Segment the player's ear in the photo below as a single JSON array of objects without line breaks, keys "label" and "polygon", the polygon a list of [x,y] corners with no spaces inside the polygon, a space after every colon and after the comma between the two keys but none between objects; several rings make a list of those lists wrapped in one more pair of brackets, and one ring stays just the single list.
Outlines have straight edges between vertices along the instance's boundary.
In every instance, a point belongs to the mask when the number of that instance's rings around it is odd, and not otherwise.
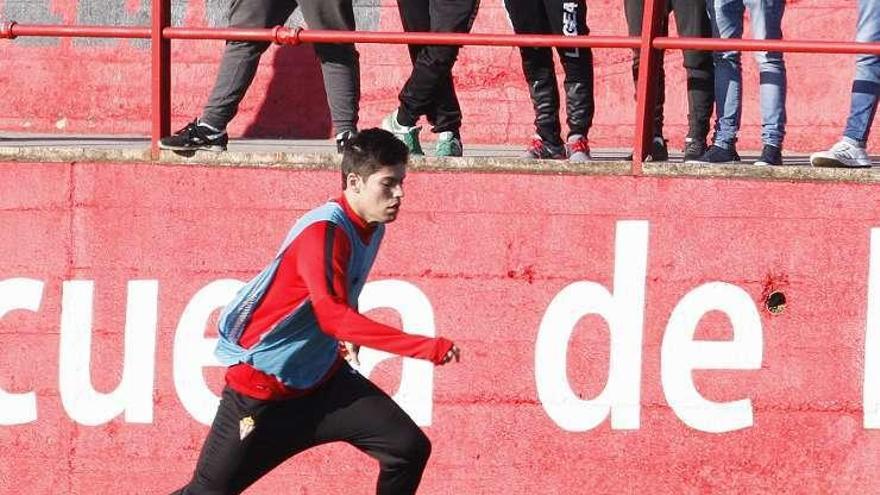
[{"label": "player's ear", "polygon": [[359,193],[361,186],[362,182],[360,176],[354,172],[350,172],[346,178],[346,183],[347,187],[345,188],[352,190],[352,192]]}]

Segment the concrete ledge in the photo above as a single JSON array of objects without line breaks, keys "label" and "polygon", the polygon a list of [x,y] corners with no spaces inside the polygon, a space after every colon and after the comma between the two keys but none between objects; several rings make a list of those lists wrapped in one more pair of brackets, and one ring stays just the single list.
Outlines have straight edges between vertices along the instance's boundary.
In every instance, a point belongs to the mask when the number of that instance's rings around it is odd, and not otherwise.
[{"label": "concrete ledge", "polygon": [[[232,140],[228,152],[218,153],[199,151],[187,155],[163,150],[158,161],[151,160],[148,141],[142,138],[88,137],[17,136],[0,140],[0,161],[15,162],[61,162],[154,163],[158,165],[177,165],[280,168],[315,170],[337,168],[340,160],[332,142],[313,140]],[[422,171],[570,175],[630,175],[631,162],[623,160],[627,150],[594,150],[594,162],[578,164],[554,160],[525,160],[517,158],[520,149],[507,146],[470,146],[466,151],[466,156],[458,158],[418,157],[412,159],[411,169]],[[823,181],[870,183],[880,182],[880,168],[864,169],[827,169],[810,167],[805,155],[786,155],[786,162],[794,165],[782,167],[760,167],[751,165],[750,155],[746,152],[743,164],[718,166],[675,162],[644,163],[644,176],[725,178],[794,181]]]},{"label": "concrete ledge", "polygon": [[645,163],[643,167],[643,175],[648,176],[679,177],[721,177],[743,179],[751,179],[793,181],[821,181],[871,183],[880,183],[880,168],[860,169],[822,168],[813,167],[808,164],[778,167],[766,166],[757,166],[747,163],[739,165],[722,165],[671,163]]}]

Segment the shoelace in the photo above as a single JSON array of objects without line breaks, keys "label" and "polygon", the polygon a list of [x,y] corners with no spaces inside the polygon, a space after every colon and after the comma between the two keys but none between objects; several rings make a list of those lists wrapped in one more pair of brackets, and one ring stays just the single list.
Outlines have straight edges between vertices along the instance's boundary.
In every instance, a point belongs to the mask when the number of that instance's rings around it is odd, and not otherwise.
[{"label": "shoelace", "polygon": [[543,141],[540,138],[534,137],[530,143],[528,150],[530,152],[534,155],[539,157],[544,155],[548,151],[545,148]]},{"label": "shoelace", "polygon": [[842,146],[835,150],[831,150],[836,154],[841,155],[847,158],[852,159],[857,159],[856,154],[854,151],[853,147],[848,145],[849,146]]},{"label": "shoelace", "polygon": [[176,132],[175,134],[191,134],[194,132],[198,125],[198,120],[196,119],[189,123],[185,126],[177,131]]},{"label": "shoelace", "polygon": [[176,133],[181,134],[185,133],[189,137],[194,137],[204,142],[208,142],[217,139],[225,133],[221,132],[213,135],[209,134],[210,130],[204,127],[199,125],[197,118]]},{"label": "shoelace", "polygon": [[590,149],[588,139],[584,138],[581,138],[574,142],[569,145],[570,152],[573,154],[578,152],[589,153]]}]

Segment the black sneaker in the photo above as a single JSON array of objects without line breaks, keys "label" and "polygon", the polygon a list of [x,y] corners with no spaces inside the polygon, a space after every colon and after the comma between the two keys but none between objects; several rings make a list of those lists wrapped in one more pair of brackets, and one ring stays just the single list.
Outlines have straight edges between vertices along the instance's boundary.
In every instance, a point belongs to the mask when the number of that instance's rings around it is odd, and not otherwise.
[{"label": "black sneaker", "polygon": [[[669,157],[667,142],[662,136],[655,136],[652,140],[651,147],[651,151],[644,161],[649,162],[663,162],[668,161]],[[625,161],[633,161],[633,154],[631,153],[624,158]]]},{"label": "black sneaker", "polygon": [[336,145],[337,153],[343,153],[345,147],[350,140],[357,136],[357,131],[345,131],[336,135]]},{"label": "black sneaker", "polygon": [[725,148],[713,145],[696,161],[700,163],[719,164],[727,164],[736,163],[742,160],[732,145],[731,148]]},{"label": "black sneaker", "polygon": [[180,130],[172,136],[160,139],[159,144],[160,149],[179,151],[187,151],[204,150],[218,152],[227,150],[228,138],[226,131],[220,131],[203,123],[196,119]]},{"label": "black sneaker", "polygon": [[667,140],[661,137],[655,137],[652,141],[651,152],[650,156],[645,161],[661,162],[665,162],[669,160],[669,155],[667,145]]},{"label": "black sneaker", "polygon": [[690,163],[697,162],[707,150],[707,146],[704,139],[686,138],[683,156],[683,162]]},{"label": "black sneaker", "polygon": [[771,166],[783,166],[782,153],[780,148],[772,145],[764,145],[762,151],[760,158],[755,163],[755,165],[764,166],[770,165]]}]

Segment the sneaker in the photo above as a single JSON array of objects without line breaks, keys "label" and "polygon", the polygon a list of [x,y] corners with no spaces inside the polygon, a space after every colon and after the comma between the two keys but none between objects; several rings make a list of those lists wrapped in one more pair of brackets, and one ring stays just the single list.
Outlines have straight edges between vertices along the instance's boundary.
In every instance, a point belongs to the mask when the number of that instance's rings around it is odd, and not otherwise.
[{"label": "sneaker", "polygon": [[697,161],[698,163],[721,164],[727,164],[736,163],[742,160],[732,145],[730,149],[715,145],[711,145],[707,150]]},{"label": "sneaker", "polygon": [[228,136],[225,130],[222,131],[200,121],[197,118],[173,135],[160,139],[159,144],[160,149],[179,151],[187,151],[204,150],[218,152],[227,150]]},{"label": "sneaker", "polygon": [[343,153],[345,147],[350,140],[357,136],[357,131],[345,131],[336,135],[335,137],[337,153]]},{"label": "sneaker", "polygon": [[660,162],[664,162],[668,161],[669,157],[667,142],[664,138],[659,136],[652,139],[651,154],[646,161]]},{"label": "sneaker", "polygon": [[685,146],[683,152],[683,161],[686,163],[692,163],[697,162],[702,155],[706,153],[707,147],[705,139],[687,138],[685,140]]},{"label": "sneaker", "polygon": [[569,161],[575,163],[581,163],[590,161],[591,157],[589,143],[588,139],[582,135],[578,134],[574,134],[568,137],[565,147],[565,151]]},{"label": "sneaker", "polygon": [[460,137],[457,137],[452,131],[445,131],[438,134],[438,138],[435,147],[435,156],[440,157],[461,157],[463,154],[463,146]]},{"label": "sneaker", "polygon": [[[668,161],[669,156],[668,152],[667,141],[661,136],[655,136],[652,141],[651,146],[651,151],[644,161]],[[633,161],[633,154],[631,153],[625,157],[625,161]]]},{"label": "sneaker", "polygon": [[397,118],[397,109],[384,118],[381,124],[381,128],[393,133],[398,139],[405,143],[411,155],[425,155],[420,145],[419,134],[422,128],[419,126],[405,126],[400,124]]},{"label": "sneaker", "polygon": [[782,166],[783,164],[781,148],[773,145],[765,144],[763,147],[761,155],[759,159],[753,164],[760,166]]},{"label": "sneaker", "polygon": [[566,150],[564,145],[555,145],[545,142],[538,136],[534,136],[528,148],[521,156],[521,158],[528,159],[562,159],[566,158]]},{"label": "sneaker", "polygon": [[844,139],[834,145],[830,150],[814,153],[810,157],[811,166],[818,167],[865,168],[872,167],[872,162],[865,149],[854,144],[846,139]]}]

